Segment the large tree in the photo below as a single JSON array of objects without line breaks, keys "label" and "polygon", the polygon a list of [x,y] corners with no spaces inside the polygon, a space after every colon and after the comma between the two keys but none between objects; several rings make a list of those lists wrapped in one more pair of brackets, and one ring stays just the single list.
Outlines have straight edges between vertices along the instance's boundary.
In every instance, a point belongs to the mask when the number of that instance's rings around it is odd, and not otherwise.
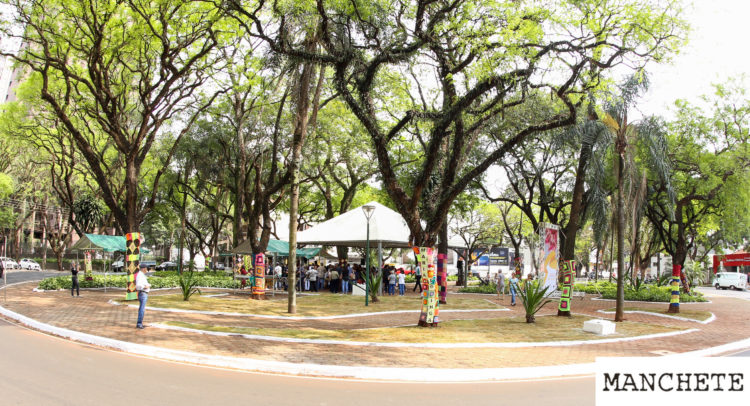
[{"label": "large tree", "polygon": [[[704,100],[710,105],[706,109],[697,107],[680,100],[677,105],[677,115],[669,130],[669,150],[668,159],[673,169],[670,181],[674,188],[674,201],[670,201],[668,184],[653,175],[649,179],[650,191],[646,214],[653,225],[665,249],[672,257],[674,277],[684,274],[685,261],[700,234],[712,234],[716,232],[733,234],[735,225],[743,225],[748,223],[747,197],[748,175],[750,168],[750,152],[747,119],[750,114],[750,105],[745,96],[745,91],[734,82],[727,85],[717,86],[715,94]],[[669,308],[669,312],[679,312],[679,303],[672,303]]]},{"label": "large tree", "polygon": [[[3,49],[3,55],[14,58],[40,83],[40,95],[49,110],[69,134],[101,191],[101,197],[114,216],[118,227],[124,232],[138,231],[143,218],[154,205],[161,175],[168,167],[174,147],[193,122],[196,116],[211,101],[195,104],[202,86],[218,62],[212,53],[218,42],[213,28],[221,16],[220,11],[202,2],[186,0],[161,0],[145,2],[130,0],[3,0],[2,4],[12,7],[10,26],[4,33],[19,39],[24,44],[20,52],[14,54]],[[151,159],[149,153],[158,137],[174,137],[173,147],[155,167],[148,192],[143,193],[141,182],[143,164]],[[122,179],[126,191],[121,198],[111,186],[112,176]],[[102,154],[105,148],[113,148],[116,154]]]},{"label": "large tree", "polygon": [[[664,57],[680,40],[679,6],[673,2],[624,2],[582,1],[559,2],[544,7],[534,2],[491,3],[471,1],[390,1],[374,3],[343,3],[320,0],[295,4],[274,2],[229,0],[222,4],[245,25],[248,34],[265,40],[274,52],[333,67],[335,88],[369,134],[386,190],[409,226],[413,245],[434,245],[445,223],[451,204],[470,182],[530,135],[574,123],[580,93],[598,84],[601,74],[626,59],[637,64]],[[537,100],[544,95],[553,99],[555,108],[550,114],[530,115],[502,126],[502,131],[488,131],[489,122]],[[423,155],[417,170],[408,174],[398,172],[391,151],[394,144],[405,141],[420,144]],[[288,20],[305,13],[316,22],[307,31],[318,29],[321,47],[313,51],[304,47],[304,37],[289,29]],[[276,24],[264,25],[269,18]],[[264,10],[263,18],[255,10]]]}]

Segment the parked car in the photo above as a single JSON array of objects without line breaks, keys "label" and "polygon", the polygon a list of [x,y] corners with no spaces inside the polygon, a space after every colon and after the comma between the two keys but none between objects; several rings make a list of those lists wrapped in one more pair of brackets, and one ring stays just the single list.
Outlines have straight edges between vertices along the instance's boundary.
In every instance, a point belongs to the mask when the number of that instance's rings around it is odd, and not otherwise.
[{"label": "parked car", "polygon": [[124,258],[121,257],[112,262],[111,267],[112,271],[115,272],[120,272],[124,270]]},{"label": "parked car", "polygon": [[6,269],[19,269],[20,267],[18,263],[14,260],[10,258],[4,257],[0,257],[0,262],[4,263],[3,264],[3,268]]},{"label": "parked car", "polygon": [[31,259],[27,258],[24,258],[20,260],[19,266],[23,269],[41,271],[41,266],[35,261]]},{"label": "parked car", "polygon": [[714,285],[716,289],[737,289],[742,290],[747,288],[747,275],[743,273],[735,272],[718,272],[714,280]]},{"label": "parked car", "polygon": [[165,270],[170,269],[177,268],[177,264],[174,262],[170,261],[166,261],[164,262],[163,262],[157,266],[156,265],[156,270]]}]

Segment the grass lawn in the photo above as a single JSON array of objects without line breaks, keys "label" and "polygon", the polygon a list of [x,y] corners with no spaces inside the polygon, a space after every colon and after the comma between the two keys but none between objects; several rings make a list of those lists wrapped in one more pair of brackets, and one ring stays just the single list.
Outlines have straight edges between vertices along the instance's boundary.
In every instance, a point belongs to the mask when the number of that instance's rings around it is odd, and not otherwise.
[{"label": "grass lawn", "polygon": [[[712,313],[708,311],[692,310],[688,309],[680,308],[680,313],[676,314],[671,313],[667,313],[667,308],[666,306],[662,309],[635,307],[625,307],[623,311],[639,311],[680,317],[700,321],[705,321],[711,317]],[[611,308],[604,311],[611,312],[616,311],[616,308]]]},{"label": "grass lawn", "polygon": [[[470,342],[474,343],[489,342],[534,342],[549,341],[594,340],[602,337],[582,331],[583,322],[592,318],[584,316],[563,317],[545,316],[536,318],[536,323],[527,324],[524,317],[449,321],[440,323],[438,328],[426,330],[419,327],[403,327],[349,330],[327,330],[304,328],[296,329],[248,328],[217,326],[179,322],[168,322],[169,325],[208,331],[216,331],[240,334],[247,334],[308,339],[323,339],[372,342],[447,343]],[[606,338],[617,338],[678,331],[682,329],[653,324],[630,322],[621,322],[616,325],[617,333]]]},{"label": "grass lawn", "polygon": [[[234,295],[211,297],[204,297],[196,294],[188,301],[183,301],[181,294],[149,295],[148,305],[152,307],[185,309],[190,310],[225,312],[285,316],[290,316],[287,312],[287,295],[278,295],[268,300],[252,300],[246,295]],[[393,296],[379,297],[380,301],[376,303],[370,302],[369,306],[365,306],[363,296],[356,296],[335,294],[322,294],[297,297],[297,312],[294,316],[323,316],[403,310],[410,310],[419,311],[421,307],[421,300],[414,296]],[[447,305],[440,305],[440,310],[489,309],[499,309],[503,307],[480,298],[469,298],[449,297]]]}]

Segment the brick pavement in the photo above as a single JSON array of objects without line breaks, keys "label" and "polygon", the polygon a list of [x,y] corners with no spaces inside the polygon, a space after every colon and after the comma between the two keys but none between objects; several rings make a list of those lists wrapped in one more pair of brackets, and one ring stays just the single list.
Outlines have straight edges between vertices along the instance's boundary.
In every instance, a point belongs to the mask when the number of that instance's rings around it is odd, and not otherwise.
[{"label": "brick pavement", "polygon": [[[750,301],[731,298],[711,298],[712,303],[686,304],[684,308],[712,311],[716,316],[716,321],[705,325],[644,314],[626,314],[626,319],[694,329],[699,331],[670,337],[621,342],[558,347],[486,348],[464,348],[452,349],[357,347],[345,345],[298,343],[283,343],[264,340],[251,340],[240,337],[225,337],[153,328],[138,330],[134,328],[138,309],[122,305],[111,305],[108,300],[122,301],[123,291],[82,290],[80,298],[71,298],[68,291],[44,292],[31,292],[36,283],[26,283],[8,287],[8,300],[3,307],[44,323],[85,333],[152,346],[217,355],[300,363],[312,363],[325,365],[457,368],[495,368],[592,363],[597,356],[655,356],[659,351],[686,352],[721,345],[750,337],[750,325],[747,315],[750,310]],[[145,324],[177,320],[195,323],[254,327],[344,329],[414,324],[419,314],[395,314],[327,320],[279,320],[250,317],[220,316],[184,313],[173,313],[147,310]],[[575,299],[572,306],[574,313],[609,318],[596,311],[614,307],[614,301],[594,301],[590,296],[583,300]],[[442,320],[523,316],[523,308],[517,306],[506,312],[441,313]],[[557,309],[550,303],[539,315],[553,315]],[[667,304],[637,303],[638,307],[665,308]],[[489,298],[486,294],[470,296]],[[507,296],[502,304],[510,304]]]}]

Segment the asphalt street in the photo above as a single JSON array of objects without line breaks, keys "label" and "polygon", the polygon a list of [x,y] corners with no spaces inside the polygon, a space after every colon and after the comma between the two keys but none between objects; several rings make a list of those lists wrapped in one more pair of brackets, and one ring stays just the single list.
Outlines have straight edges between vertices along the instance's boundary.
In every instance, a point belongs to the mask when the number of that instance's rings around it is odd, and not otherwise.
[{"label": "asphalt street", "polygon": [[0,403],[7,405],[138,405],[162,404],[177,405],[192,404],[203,405],[234,404],[297,405],[302,403],[312,405],[425,405],[429,404],[456,405],[553,404],[560,405],[594,405],[594,377],[552,380],[491,383],[466,383],[446,384],[379,382],[308,378],[250,373],[180,364],[139,357],[83,345],[49,336],[0,320],[0,342],[3,348],[0,363]]}]

